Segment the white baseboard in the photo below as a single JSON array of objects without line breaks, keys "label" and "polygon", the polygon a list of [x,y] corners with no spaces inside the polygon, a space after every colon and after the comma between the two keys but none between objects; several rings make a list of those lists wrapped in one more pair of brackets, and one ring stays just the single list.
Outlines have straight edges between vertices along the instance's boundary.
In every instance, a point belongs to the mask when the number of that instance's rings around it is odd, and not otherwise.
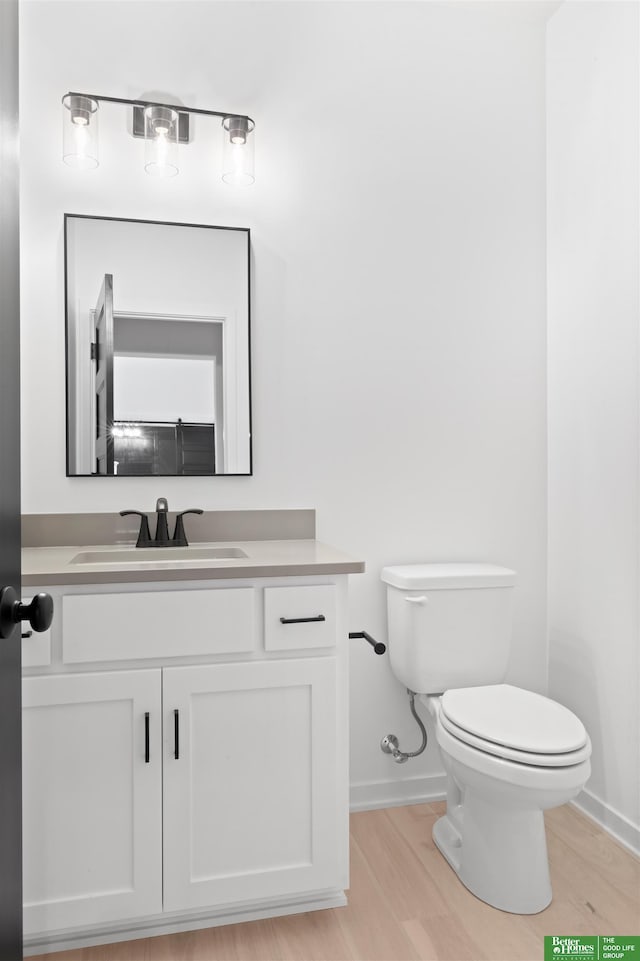
[{"label": "white baseboard", "polygon": [[353,812],[443,800],[446,796],[446,774],[435,775],[407,778],[396,781],[367,782],[352,784],[350,790],[350,810]]},{"label": "white baseboard", "polygon": [[79,948],[159,936],[248,921],[345,906],[347,901],[344,891],[329,891],[294,899],[271,899],[262,906],[229,906],[215,910],[181,915],[174,913],[170,915],[100,926],[95,926],[78,931],[68,930],[50,934],[25,937],[23,954],[25,958],[37,954],[73,950]]},{"label": "white baseboard", "polygon": [[[368,782],[352,784],[350,790],[350,811],[354,812],[443,800],[446,798],[446,775],[442,774],[391,781]],[[614,809],[588,790],[583,790],[577,798],[570,803],[594,821],[615,840],[632,853],[640,857],[640,827]]]},{"label": "white baseboard", "polygon": [[584,789],[572,803],[577,808],[593,820],[617,841],[635,855],[640,857],[640,827],[611,807],[591,792]]}]

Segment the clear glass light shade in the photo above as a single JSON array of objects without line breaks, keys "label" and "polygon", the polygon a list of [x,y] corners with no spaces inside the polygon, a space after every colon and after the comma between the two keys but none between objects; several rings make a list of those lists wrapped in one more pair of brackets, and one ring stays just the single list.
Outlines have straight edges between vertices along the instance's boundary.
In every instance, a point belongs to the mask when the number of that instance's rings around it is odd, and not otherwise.
[{"label": "clear glass light shade", "polygon": [[144,109],[145,131],[145,171],[150,175],[162,177],[169,177],[177,175],[179,171],[178,160],[178,112],[168,107],[162,106],[149,106]]},{"label": "clear glass light shade", "polygon": [[222,178],[225,183],[236,186],[246,186],[254,183],[255,179],[254,164],[254,153],[255,137],[253,133],[254,122],[245,117],[238,117],[230,116],[223,119],[224,137]]},{"label": "clear glass light shade", "polygon": [[68,165],[77,169],[92,169],[97,167],[99,163],[98,154],[98,102],[88,97],[68,93],[63,99],[63,161]]}]

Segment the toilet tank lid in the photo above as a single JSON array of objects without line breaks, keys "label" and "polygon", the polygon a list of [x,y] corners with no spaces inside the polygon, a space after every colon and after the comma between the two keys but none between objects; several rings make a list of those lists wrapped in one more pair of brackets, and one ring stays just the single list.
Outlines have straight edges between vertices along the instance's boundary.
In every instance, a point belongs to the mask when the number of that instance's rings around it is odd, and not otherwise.
[{"label": "toilet tank lid", "polygon": [[384,567],[381,574],[382,581],[394,587],[409,590],[473,589],[478,588],[513,587],[516,582],[516,572],[503,567],[484,563],[427,563]]}]

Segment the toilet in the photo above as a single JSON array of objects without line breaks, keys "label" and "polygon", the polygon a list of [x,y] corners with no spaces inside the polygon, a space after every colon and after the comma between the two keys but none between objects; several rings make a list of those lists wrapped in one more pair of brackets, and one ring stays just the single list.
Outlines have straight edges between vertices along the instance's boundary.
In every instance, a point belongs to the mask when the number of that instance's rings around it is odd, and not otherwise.
[{"label": "toilet", "polygon": [[501,910],[519,914],[534,914],[546,908],[552,900],[543,811],[567,802],[578,794],[590,776],[591,743],[583,724],[570,710],[542,695],[504,683],[510,648],[515,571],[489,564],[433,563],[385,567],[381,576],[387,587],[388,645],[391,667],[396,677],[424,704],[430,714],[447,776],[447,810],[433,827],[433,841],[466,887],[480,899]]}]

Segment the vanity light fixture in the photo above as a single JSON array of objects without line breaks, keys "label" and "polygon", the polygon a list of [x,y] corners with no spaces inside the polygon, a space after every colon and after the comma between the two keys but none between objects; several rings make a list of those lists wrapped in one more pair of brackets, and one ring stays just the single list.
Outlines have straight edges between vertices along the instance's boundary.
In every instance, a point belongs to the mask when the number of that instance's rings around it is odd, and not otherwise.
[{"label": "vanity light fixture", "polygon": [[144,436],[140,426],[127,423],[114,422],[111,433],[113,437],[124,438],[134,438],[138,439]]},{"label": "vanity light fixture", "polygon": [[223,131],[223,159],[222,180],[227,184],[244,186],[254,183],[254,121],[248,116],[140,100],[134,100],[74,92],[68,92],[63,98],[63,160],[67,165],[80,169],[90,169],[98,166],[98,108],[101,102],[122,104],[133,108],[132,135],[145,138],[145,171],[153,176],[169,177],[178,174],[178,144],[190,144],[190,116],[197,115],[221,118]]}]

